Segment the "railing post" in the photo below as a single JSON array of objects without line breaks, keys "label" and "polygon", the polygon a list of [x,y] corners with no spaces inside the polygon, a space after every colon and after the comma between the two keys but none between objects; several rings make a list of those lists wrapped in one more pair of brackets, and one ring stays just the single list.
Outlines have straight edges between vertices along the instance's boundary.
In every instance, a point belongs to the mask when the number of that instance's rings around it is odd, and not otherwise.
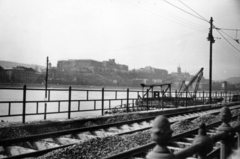
[{"label": "railing post", "polygon": [[162,94],[162,98],[161,102],[162,106],[162,111],[164,108],[164,95],[165,94],[161,93]]},{"label": "railing post", "polygon": [[211,152],[213,149],[213,140],[209,137],[207,136],[206,131],[206,127],[204,123],[202,125],[201,123],[199,130],[198,129],[198,134],[194,139],[192,145],[181,150],[176,152],[174,152],[176,159],[184,159],[193,155],[196,154],[198,155],[198,159],[206,159],[207,154]]},{"label": "railing post", "polygon": [[[237,132],[237,136],[238,140],[237,147],[239,150],[240,146],[240,129],[238,129]],[[236,122],[234,123],[234,127],[239,126],[240,124],[240,114],[238,114],[238,118]]]},{"label": "railing post", "polygon": [[206,159],[207,154],[213,150],[213,140],[208,136],[207,135],[206,125],[203,122],[200,126],[199,130],[198,131],[198,136],[194,139],[193,144],[198,144],[199,142],[206,143],[202,146],[204,147],[199,151],[198,151],[197,155],[198,153],[198,159]]},{"label": "railing post", "polygon": [[26,87],[28,86],[24,85],[23,90],[23,107],[22,118],[22,122],[25,123],[25,119],[26,109]]},{"label": "railing post", "polygon": [[132,109],[135,113],[136,109],[135,111],[135,106],[134,99],[132,99]]},{"label": "railing post", "polygon": [[229,97],[229,102],[231,102],[231,91]]},{"label": "railing post", "polygon": [[69,92],[68,105],[68,119],[72,118],[71,117],[71,85],[69,88]]},{"label": "railing post", "polygon": [[203,104],[205,104],[205,92],[203,90]]},{"label": "railing post", "polygon": [[221,140],[221,146],[220,159],[226,159],[229,154],[230,154],[231,150],[231,141],[233,141],[233,137],[234,137],[233,133],[229,132],[233,129],[232,128],[229,123],[231,119],[232,115],[229,108],[226,106],[224,106],[221,110],[220,115],[220,119],[221,117],[222,124],[218,127],[217,132],[228,132],[228,134],[225,138]]},{"label": "railing post", "polygon": [[227,92],[225,91],[224,93],[225,97],[224,101],[225,101],[226,104],[227,100]]},{"label": "railing post", "polygon": [[177,90],[175,90],[175,107],[176,109],[179,105],[177,104],[179,104],[178,101]]},{"label": "railing post", "polygon": [[86,96],[86,100],[90,99],[89,98],[89,91],[87,90],[86,94],[87,92]]},{"label": "railing post", "polygon": [[50,88],[48,91],[48,101],[50,101]]},{"label": "railing post", "polygon": [[146,159],[153,159],[157,158],[162,159],[175,159],[175,158],[174,154],[170,152],[170,151],[167,147],[168,142],[171,140],[172,135],[172,131],[170,127],[170,124],[168,120],[165,116],[159,116],[155,118],[151,131],[152,141],[156,143],[156,145],[152,151],[147,154]]},{"label": "railing post", "polygon": [[185,102],[187,108],[187,90],[186,92],[186,101]]},{"label": "railing post", "polygon": [[102,117],[104,114],[104,86],[102,89],[102,111],[101,109],[102,113]]},{"label": "railing post", "polygon": [[129,88],[127,88],[127,114],[129,111]]},{"label": "railing post", "polygon": [[149,109],[149,105],[148,103],[149,99],[149,93],[147,91],[147,112]]}]

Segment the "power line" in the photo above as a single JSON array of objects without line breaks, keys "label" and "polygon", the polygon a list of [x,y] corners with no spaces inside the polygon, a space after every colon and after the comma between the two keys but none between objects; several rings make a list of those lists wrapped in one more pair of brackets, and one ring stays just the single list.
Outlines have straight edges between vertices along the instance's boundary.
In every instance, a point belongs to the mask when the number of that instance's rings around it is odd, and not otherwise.
[{"label": "power line", "polygon": [[196,25],[193,27],[198,27],[205,28],[205,27],[200,25],[187,20],[175,15],[168,12],[164,10],[161,9],[163,8],[160,8],[155,5],[150,5],[152,4],[142,2],[141,4],[144,4],[150,7],[158,12],[160,11],[164,13],[161,13],[167,16],[171,16],[171,18],[178,20],[182,22],[183,20],[184,23],[188,23],[190,25]]},{"label": "power line", "polygon": [[[225,46],[223,42],[219,41],[217,41],[217,44],[221,46],[223,48],[229,53],[232,55],[233,56],[235,57],[232,59],[240,61],[240,56],[237,56],[237,54],[235,54],[230,50],[228,50],[230,49],[226,47],[228,46]],[[228,55],[227,57],[229,58],[229,54]]]},{"label": "power line", "polygon": [[[206,22],[206,19],[205,18],[203,19],[188,12],[184,10],[179,7],[178,7],[175,5],[174,5],[171,3],[165,0],[162,0],[165,2],[169,4],[182,11],[194,17],[204,21]],[[209,23],[208,20],[207,22]]]},{"label": "power line", "polygon": [[224,32],[225,31],[220,30],[220,31],[229,37],[233,40],[237,42],[238,44],[239,42],[239,38],[238,40],[236,36],[236,39],[232,38],[231,36]]},{"label": "power line", "polygon": [[225,30],[236,31],[240,31],[240,29],[235,29],[223,28],[219,28],[215,27],[215,29],[220,30]]},{"label": "power line", "polygon": [[159,13],[153,12],[153,11],[142,7],[137,5],[134,3],[130,2],[126,0],[124,1],[128,3],[129,3],[137,7],[152,13],[152,14],[156,14],[155,15],[168,20],[172,22],[176,23],[183,26],[197,30],[200,29],[195,27],[197,26],[191,26],[188,24],[181,24],[184,22],[177,22],[175,19],[175,21],[172,19],[171,19],[164,17],[163,16],[158,14]]},{"label": "power line", "polygon": [[176,39],[180,38],[184,37],[182,38],[190,36],[193,34],[200,33],[198,32],[202,32],[205,30],[199,30],[194,32],[193,32],[180,35],[176,36],[174,36],[167,38],[162,39],[151,42],[146,43],[142,44],[140,44],[136,45],[123,48],[112,50],[111,51],[111,52],[115,51],[119,51],[133,48],[140,47],[152,44],[161,42],[162,41],[166,42],[168,40]]},{"label": "power line", "polygon": [[207,20],[202,16],[188,6],[184,3],[179,0],[179,2],[180,2],[185,6],[191,10],[195,13],[203,19],[201,20],[203,20],[209,23],[208,20]]},{"label": "power line", "polygon": [[226,37],[222,35],[222,33],[218,30],[217,30],[220,35],[230,44],[233,48],[239,52],[240,52],[240,50],[238,49],[226,39]]}]

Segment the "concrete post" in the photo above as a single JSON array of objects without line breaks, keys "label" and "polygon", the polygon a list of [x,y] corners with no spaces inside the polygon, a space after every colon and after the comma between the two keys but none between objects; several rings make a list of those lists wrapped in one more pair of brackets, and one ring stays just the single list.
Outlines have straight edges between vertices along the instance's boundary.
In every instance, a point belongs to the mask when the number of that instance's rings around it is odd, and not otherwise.
[{"label": "concrete post", "polygon": [[224,106],[221,110],[220,115],[220,119],[221,117],[222,124],[218,127],[217,132],[227,132],[228,134],[225,138],[221,140],[221,146],[220,159],[226,159],[229,154],[230,154],[231,150],[231,141],[232,141],[234,136],[232,132],[230,131],[233,129],[230,125],[229,123],[231,119],[232,115],[229,108],[226,106]]},{"label": "concrete post", "polygon": [[157,159],[155,158],[164,159],[175,159],[175,158],[174,154],[170,152],[170,151],[167,147],[168,142],[171,140],[172,135],[172,131],[170,127],[170,124],[168,120],[165,116],[159,116],[155,118],[152,129],[151,130],[151,135],[152,141],[156,143],[156,144],[155,148],[151,152],[147,154],[146,159]]}]

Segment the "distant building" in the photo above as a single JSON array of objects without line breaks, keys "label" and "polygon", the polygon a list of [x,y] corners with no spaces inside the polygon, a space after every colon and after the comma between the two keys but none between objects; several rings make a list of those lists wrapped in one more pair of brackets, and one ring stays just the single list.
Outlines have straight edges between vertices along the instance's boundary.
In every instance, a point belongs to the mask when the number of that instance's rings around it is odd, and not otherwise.
[{"label": "distant building", "polygon": [[110,59],[109,61],[105,61],[101,62],[89,59],[80,59],[78,60],[66,60],[58,61],[57,67],[58,71],[63,72],[77,72],[82,73],[86,72],[87,73],[91,73],[109,71],[119,71],[124,72],[128,71],[128,67],[127,65],[117,64],[115,63],[115,59]]},{"label": "distant building", "polygon": [[183,73],[182,73],[180,65],[178,68],[177,66],[177,72],[172,72],[171,75],[176,78],[176,81],[182,81],[184,79],[185,80],[189,80],[192,76],[188,73],[187,72]]},{"label": "distant building", "polygon": [[180,65],[177,69],[177,74],[179,75],[183,74],[181,72],[181,68]]},{"label": "distant building", "polygon": [[17,67],[1,69],[1,75],[0,77],[3,79],[0,81],[5,82],[22,83],[37,83],[37,78],[38,80],[39,75],[34,69],[30,68],[23,67],[21,66],[17,66]]},{"label": "distant building", "polygon": [[146,66],[145,68],[141,68],[136,70],[136,72],[151,73],[155,75],[155,77],[162,78],[159,80],[165,79],[168,75],[168,71],[164,69],[162,69],[154,68],[150,66]]},{"label": "distant building", "polygon": [[127,65],[117,64],[115,63],[115,59],[109,59],[109,61],[103,61],[103,64],[102,62],[104,69],[105,69],[117,72],[118,71],[123,72],[127,72],[128,70],[128,66]]}]

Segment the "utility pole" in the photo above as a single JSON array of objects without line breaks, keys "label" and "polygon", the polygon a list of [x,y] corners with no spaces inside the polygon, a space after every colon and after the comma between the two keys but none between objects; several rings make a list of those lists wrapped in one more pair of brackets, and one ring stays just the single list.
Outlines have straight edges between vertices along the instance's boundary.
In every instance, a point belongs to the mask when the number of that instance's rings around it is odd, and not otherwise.
[{"label": "utility pole", "polygon": [[211,16],[210,23],[210,28],[208,36],[208,41],[210,41],[210,54],[209,69],[209,104],[213,103],[212,102],[212,45],[215,41],[213,36],[212,33],[213,20]]},{"label": "utility pole", "polygon": [[[46,70],[46,74],[45,83],[45,101],[47,100],[47,93],[48,79],[48,66],[49,60],[47,56]],[[44,113],[44,118],[46,121],[46,115],[47,107],[47,103],[45,102],[45,106],[44,110],[45,108]]]}]

